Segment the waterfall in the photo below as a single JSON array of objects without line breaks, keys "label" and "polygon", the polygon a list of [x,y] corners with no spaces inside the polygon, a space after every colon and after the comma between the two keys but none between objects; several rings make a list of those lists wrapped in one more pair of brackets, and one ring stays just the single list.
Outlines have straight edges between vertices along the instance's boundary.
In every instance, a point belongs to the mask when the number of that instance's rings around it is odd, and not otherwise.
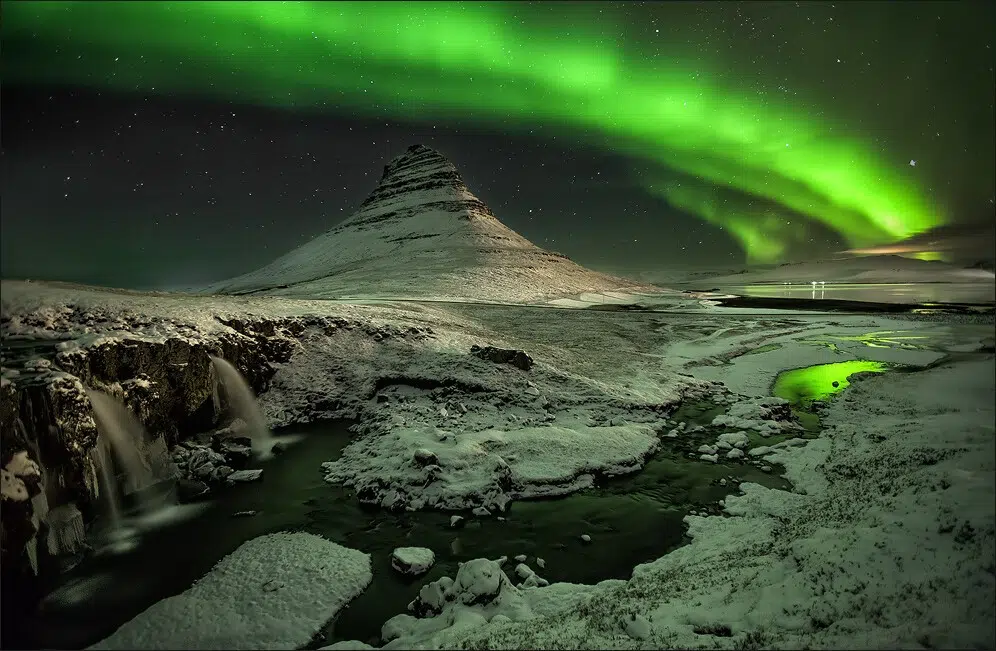
[{"label": "waterfall", "polygon": [[266,424],[265,418],[252,390],[245,378],[234,365],[224,359],[212,356],[210,359],[217,376],[225,391],[232,415],[244,421],[247,427],[247,433],[252,442],[253,452],[260,458],[265,458],[271,455],[274,442],[273,436]]}]

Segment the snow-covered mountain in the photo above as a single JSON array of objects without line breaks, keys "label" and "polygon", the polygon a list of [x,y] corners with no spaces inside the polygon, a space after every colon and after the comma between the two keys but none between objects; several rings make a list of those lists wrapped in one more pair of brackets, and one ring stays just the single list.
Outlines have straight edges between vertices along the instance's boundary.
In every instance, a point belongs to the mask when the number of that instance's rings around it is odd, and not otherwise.
[{"label": "snow-covered mountain", "polygon": [[487,206],[468,189],[454,165],[437,151],[422,145],[415,145],[386,165],[380,183],[353,215],[335,227],[259,269],[205,288],[207,292],[229,294],[260,294],[316,298],[364,297],[444,299],[528,303],[584,293],[611,291],[655,291],[647,285],[585,269],[561,255],[541,249],[500,222]]}]

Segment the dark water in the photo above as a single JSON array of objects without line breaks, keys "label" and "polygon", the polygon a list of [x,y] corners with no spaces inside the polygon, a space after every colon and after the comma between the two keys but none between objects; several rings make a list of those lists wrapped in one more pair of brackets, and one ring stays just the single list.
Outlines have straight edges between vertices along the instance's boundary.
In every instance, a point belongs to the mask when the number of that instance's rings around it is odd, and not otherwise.
[{"label": "dark water", "polygon": [[[514,503],[502,520],[469,516],[463,528],[449,528],[450,513],[393,513],[361,507],[347,490],[323,482],[319,463],[337,457],[348,441],[345,423],[318,423],[284,432],[306,435],[283,454],[263,464],[264,481],[231,488],[197,516],[145,534],[141,544],[129,554],[90,558],[62,577],[61,585],[81,581],[77,600],[48,601],[33,618],[23,622],[22,648],[82,648],[103,638],[159,600],[186,590],[221,558],[251,538],[282,530],[305,530],[372,555],[374,581],[313,644],[319,646],[343,638],[374,642],[384,621],[404,610],[424,583],[444,575],[455,576],[459,562],[479,557],[529,555],[528,564],[551,582],[591,583],[610,578],[628,578],[635,564],[655,559],[685,542],[683,518],[692,508],[718,512],[717,502],[734,489],[717,485],[720,478],[731,477],[786,488],[785,481],[749,466],[716,464],[689,459],[688,453],[708,437],[665,439],[665,447],[640,473],[603,482],[598,488],[561,499]],[[428,574],[413,581],[405,580],[390,568],[390,553],[397,546],[425,546],[436,552],[437,563]],[[680,417],[707,422],[718,411],[699,406]],[[235,512],[250,510],[260,511],[253,517],[232,517]],[[546,559],[546,569],[536,567],[535,555]],[[580,541],[583,532],[593,537],[589,545]]]}]

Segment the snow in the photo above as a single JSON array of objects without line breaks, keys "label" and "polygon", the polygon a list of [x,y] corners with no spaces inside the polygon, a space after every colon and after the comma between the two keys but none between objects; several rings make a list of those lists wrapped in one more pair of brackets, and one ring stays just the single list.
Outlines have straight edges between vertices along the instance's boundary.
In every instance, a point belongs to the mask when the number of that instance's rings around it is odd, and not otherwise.
[{"label": "snow", "polygon": [[422,547],[401,547],[395,549],[392,553],[391,560],[391,564],[394,569],[406,575],[417,576],[423,574],[429,570],[435,562],[435,553],[430,549]]},{"label": "snow", "polygon": [[[550,495],[590,486],[596,475],[637,470],[668,427],[683,436],[694,427],[667,421],[667,410],[684,398],[729,404],[718,424],[729,429],[707,446],[720,463],[744,449],[752,461],[781,466],[795,491],[775,491],[748,483],[723,501],[724,517],[689,516],[690,544],[635,570],[633,579],[589,585],[514,586],[500,570],[471,561],[465,577],[424,590],[423,601],[436,616],[399,615],[388,628],[394,648],[471,646],[688,647],[755,643],[760,647],[885,647],[918,645],[992,647],[994,481],[992,356],[969,351],[930,368],[946,352],[983,350],[977,343],[992,340],[992,325],[970,326],[866,315],[770,314],[703,309],[693,313],[629,313],[469,305],[371,302],[363,305],[329,301],[143,294],[49,284],[3,282],[4,335],[61,340],[67,348],[130,339],[161,341],[168,336],[209,343],[238,334],[215,317],[257,319],[316,317],[328,320],[293,339],[292,360],[278,367],[261,402],[270,427],[330,416],[361,416],[362,424],[341,458],[324,466],[329,479],[351,484],[360,496],[390,507],[503,508],[512,499]],[[922,370],[860,379],[829,403],[822,437],[749,448],[754,432],[798,433],[776,414],[784,404],[767,396],[776,374],[784,369],[852,359],[884,360]],[[185,633],[169,613],[182,612],[201,627],[201,644],[215,646],[219,629],[248,640],[237,599],[219,599],[220,624],[182,595],[160,607],[160,625],[140,616],[118,633],[167,640]],[[472,344],[524,349],[537,361],[529,372],[469,355]],[[300,646],[335,610],[319,588],[308,593],[324,607],[293,640],[280,638],[273,645]],[[296,598],[281,600],[281,617],[304,621]],[[376,338],[379,333],[417,327],[417,334]],[[714,636],[728,626],[733,637]]]},{"label": "snow", "polygon": [[540,302],[563,295],[631,289],[653,292],[653,287],[588,270],[559,255],[544,251],[501,223],[464,184],[453,164],[429,148],[403,154],[389,164],[380,183],[352,217],[261,268],[206,288],[211,293],[262,292],[272,295],[320,298],[367,297],[433,300],[474,300],[520,303]]},{"label": "snow", "polygon": [[312,534],[283,532],[252,539],[224,558],[206,575],[185,592],[158,602],[125,624],[109,637],[89,648],[100,649],[296,649],[307,643],[318,630],[369,584],[372,578],[369,555],[342,546]]},{"label": "snow", "polygon": [[[724,516],[686,516],[691,543],[636,569],[631,579],[583,587],[560,584],[523,590],[504,588],[500,606],[476,606],[477,614],[488,622],[469,629],[457,626],[456,606],[448,604],[440,615],[410,622],[388,648],[629,648],[700,648],[992,648],[996,642],[993,614],[996,609],[996,582],[993,569],[996,525],[996,447],[994,443],[994,364],[992,358],[951,364],[916,373],[877,376],[857,381],[828,408],[823,436],[807,443],[771,446],[764,459],[781,464],[795,488],[790,492],[741,483],[741,494],[727,496]],[[544,593],[573,596],[562,603],[548,597],[542,613],[535,605]]]},{"label": "snow", "polygon": [[[660,444],[653,427],[637,424],[594,427],[574,423],[570,428],[551,425],[543,427],[491,428],[481,431],[455,431],[452,436],[441,438],[439,428],[397,427],[378,435],[365,437],[350,444],[340,459],[323,465],[327,481],[355,485],[360,492],[368,487],[382,487],[383,495],[379,502],[388,507],[403,499],[408,509],[429,507],[459,509],[473,505],[501,511],[511,499],[564,494],[593,484],[596,474],[617,475],[638,470]],[[431,473],[407,451],[428,450],[438,462],[436,474]]]}]

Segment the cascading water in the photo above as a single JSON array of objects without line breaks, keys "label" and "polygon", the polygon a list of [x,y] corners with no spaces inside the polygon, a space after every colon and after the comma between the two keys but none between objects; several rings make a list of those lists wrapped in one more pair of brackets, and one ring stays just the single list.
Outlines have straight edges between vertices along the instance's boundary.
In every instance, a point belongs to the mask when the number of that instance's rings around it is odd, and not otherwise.
[{"label": "cascading water", "polygon": [[234,365],[222,358],[211,356],[210,359],[219,381],[224,388],[232,415],[244,421],[247,427],[247,433],[251,440],[254,454],[259,458],[268,458],[272,453],[272,449],[275,441],[271,432],[265,423],[265,418],[247,381]]},{"label": "cascading water", "polygon": [[108,510],[110,529],[115,530],[121,527],[121,510],[116,481],[114,476],[110,450],[108,444],[99,438],[95,449],[100,481],[100,488],[103,498]]},{"label": "cascading water", "polygon": [[[117,551],[125,551],[133,547],[136,541],[136,530],[125,525],[121,497],[126,495],[134,499],[139,516],[146,516],[160,508],[171,506],[171,500],[155,499],[149,494],[151,487],[173,480],[175,476],[167,471],[169,465],[161,463],[151,463],[147,456],[156,447],[149,445],[144,427],[126,407],[108,394],[92,389],[85,389],[92,406],[99,436],[96,449],[102,490],[108,511],[109,526],[105,533],[111,548]],[[115,471],[117,463],[124,475],[124,486],[119,485]]]}]

